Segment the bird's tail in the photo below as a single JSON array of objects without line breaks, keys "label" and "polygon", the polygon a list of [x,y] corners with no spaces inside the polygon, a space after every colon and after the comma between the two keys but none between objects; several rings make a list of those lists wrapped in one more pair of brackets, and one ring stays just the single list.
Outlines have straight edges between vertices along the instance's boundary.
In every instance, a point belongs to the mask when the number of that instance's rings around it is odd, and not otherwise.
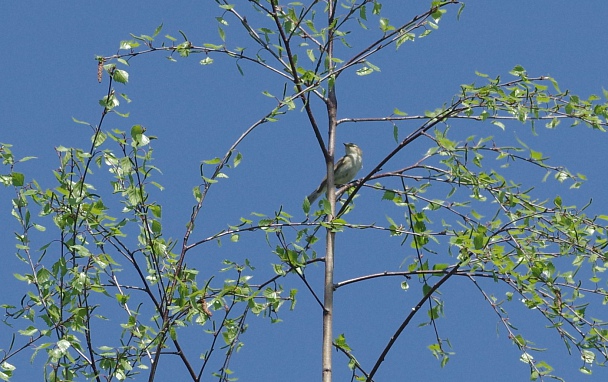
[{"label": "bird's tail", "polygon": [[325,191],[326,186],[326,182],[324,181],[323,181],[318,188],[309,195],[307,197],[309,204],[311,204],[315,202]]}]

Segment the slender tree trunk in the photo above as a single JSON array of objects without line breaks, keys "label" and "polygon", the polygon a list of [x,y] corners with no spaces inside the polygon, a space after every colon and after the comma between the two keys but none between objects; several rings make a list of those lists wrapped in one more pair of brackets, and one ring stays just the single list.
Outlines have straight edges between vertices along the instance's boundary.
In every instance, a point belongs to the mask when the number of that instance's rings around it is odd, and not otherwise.
[{"label": "slender tree trunk", "polygon": [[[322,382],[332,382],[332,357],[333,335],[333,297],[334,289],[333,285],[334,267],[334,246],[335,234],[329,227],[326,232],[326,244],[324,290],[323,330],[322,353]],[[337,103],[335,89],[335,78],[331,78],[328,87],[328,97],[326,102],[328,114],[328,130],[329,134],[328,145],[328,157],[326,158],[327,170],[327,198],[331,206],[330,213],[327,217],[328,222],[334,219],[335,215],[334,169],[335,137],[337,122]],[[328,70],[333,72],[333,65],[332,61],[333,53],[333,30],[330,26],[328,30],[327,60]],[[328,25],[332,25],[335,8],[335,0],[328,0]]]}]

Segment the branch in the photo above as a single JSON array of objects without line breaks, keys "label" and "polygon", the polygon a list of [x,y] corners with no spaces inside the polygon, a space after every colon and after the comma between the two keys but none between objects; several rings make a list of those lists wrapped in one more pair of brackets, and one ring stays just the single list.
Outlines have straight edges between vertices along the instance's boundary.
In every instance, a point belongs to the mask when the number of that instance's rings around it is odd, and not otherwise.
[{"label": "branch", "polygon": [[415,315],[422,307],[427,300],[429,300],[433,293],[453,275],[457,272],[460,266],[460,263],[452,267],[450,271],[441,278],[437,283],[432,286],[429,290],[410,312],[391,338],[379,357],[366,380],[368,382],[372,382],[375,374],[386,356],[401,334]]}]

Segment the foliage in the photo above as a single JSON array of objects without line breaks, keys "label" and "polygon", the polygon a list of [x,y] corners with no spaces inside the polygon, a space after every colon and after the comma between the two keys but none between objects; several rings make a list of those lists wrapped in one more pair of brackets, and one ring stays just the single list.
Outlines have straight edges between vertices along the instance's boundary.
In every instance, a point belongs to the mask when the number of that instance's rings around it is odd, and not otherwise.
[{"label": "foliage", "polygon": [[[7,172],[0,180],[15,191],[12,214],[18,223],[17,256],[30,270],[15,276],[30,287],[20,306],[5,306],[7,323],[23,318],[30,323],[18,332],[0,360],[0,378],[9,381],[15,371],[10,360],[31,347],[33,354],[46,352],[45,375],[48,380],[123,380],[144,373],[151,382],[165,358],[177,357],[194,382],[212,374],[223,381],[232,379],[231,360],[239,348],[251,314],[279,321],[279,310],[286,301],[295,308],[296,290],[284,291],[283,279],[301,278],[327,318],[325,332],[334,348],[343,353],[355,380],[372,380],[394,343],[413,318],[424,310],[437,335],[429,349],[444,367],[450,358],[449,342],[439,334],[437,324],[445,303],[438,291],[449,279],[459,277],[467,280],[479,290],[521,353],[521,360],[529,365],[531,379],[553,377],[551,365],[535,357],[539,350],[511,322],[507,302],[518,299],[548,323],[569,350],[580,354],[584,362],[581,371],[590,374],[590,365],[608,360],[606,320],[599,318],[594,305],[608,302],[607,290],[599,286],[606,262],[606,216],[587,217],[583,209],[567,205],[558,195],[534,196],[533,189],[492,168],[493,164],[538,168],[577,189],[585,177],[549,163],[542,154],[526,146],[505,146],[490,137],[451,138],[460,120],[487,122],[505,130],[508,120],[555,129],[562,121],[605,131],[608,107],[595,96],[584,99],[559,88],[554,78],[530,76],[520,65],[514,68],[508,81],[478,73],[483,83],[463,85],[450,102],[424,115],[409,115],[397,109],[391,116],[338,119],[335,89],[346,70],[364,77],[382,69],[369,60],[392,46],[400,48],[433,32],[448,9],[463,6],[457,1],[432,1],[431,6],[408,21],[387,19],[379,1],[363,0],[279,4],[276,0],[231,3],[216,0],[221,11],[217,19],[220,42],[197,45],[180,32],[182,39],[167,35],[159,43],[160,25],[152,35],[135,35],[120,44],[119,54],[98,57],[100,82],[107,73],[108,91],[100,101],[102,112],[97,125],[75,120],[91,128],[91,143],[87,149],[58,147],[59,168],[53,172],[56,184],[48,189],[17,171],[18,162],[7,144],[0,151]],[[125,94],[118,95],[114,87],[129,84],[128,66],[135,57],[163,51],[171,61],[202,54],[201,65],[211,65],[218,54],[232,58],[242,75],[244,64],[272,72],[284,86],[283,95],[265,93],[277,103],[249,126],[222,157],[202,162],[199,183],[193,190],[192,211],[181,242],[164,236],[161,204],[154,201],[155,190],[163,187],[152,179],[158,170],[153,164],[153,136],[136,123],[129,132],[103,128],[108,116],[129,117],[120,107]],[[304,110],[328,164],[328,190],[333,190],[333,161],[336,126],[348,123],[393,123],[396,147],[360,179],[338,189],[339,210],[332,192],[312,214],[313,207],[304,201],[305,222],[282,210],[241,221],[214,235],[197,241],[191,239],[210,189],[243,160],[237,147],[258,127],[297,110],[297,104]],[[397,275],[420,280],[422,296],[376,359],[358,360],[344,335],[331,336],[332,292],[358,282]],[[347,229],[401,238],[417,254],[402,270],[369,275],[333,283],[333,246],[319,258],[314,247],[324,229],[331,245]],[[226,260],[222,270],[196,269],[187,265],[192,250],[228,237],[237,242],[245,232],[256,232],[269,242],[278,262],[271,265],[275,275],[256,285],[250,283],[256,264]],[[375,189],[394,213],[385,226],[346,220],[361,187]],[[429,150],[411,166],[383,171],[391,158],[416,141],[425,141]],[[199,347],[200,361],[185,350],[183,333],[190,327],[203,327],[209,337]],[[317,296],[305,277],[310,263],[324,262],[326,278],[324,297]],[[238,47],[230,46],[227,32],[233,21],[248,34]],[[400,139],[399,123],[418,121],[418,127]],[[325,349],[324,380],[331,380],[331,353]],[[372,43],[358,48],[356,35],[372,34]],[[495,294],[484,279],[503,285],[504,298]],[[327,130],[317,123],[319,112],[330,116]],[[104,169],[112,178],[94,177],[93,168]],[[120,327],[107,319],[122,315]],[[112,192],[104,191],[103,183],[110,183]],[[361,30],[352,29],[355,20]]]}]

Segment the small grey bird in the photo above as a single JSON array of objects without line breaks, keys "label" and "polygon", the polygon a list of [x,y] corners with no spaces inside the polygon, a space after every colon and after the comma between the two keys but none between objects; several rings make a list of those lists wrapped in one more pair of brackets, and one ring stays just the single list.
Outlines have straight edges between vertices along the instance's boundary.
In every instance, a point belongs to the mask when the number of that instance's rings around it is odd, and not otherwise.
[{"label": "small grey bird", "polygon": [[[337,186],[345,184],[354,179],[358,172],[362,167],[362,151],[355,143],[344,143],[346,155],[339,159],[334,168],[334,181]],[[317,189],[307,197],[310,204],[311,204],[322,194],[326,191],[326,176]]]}]

